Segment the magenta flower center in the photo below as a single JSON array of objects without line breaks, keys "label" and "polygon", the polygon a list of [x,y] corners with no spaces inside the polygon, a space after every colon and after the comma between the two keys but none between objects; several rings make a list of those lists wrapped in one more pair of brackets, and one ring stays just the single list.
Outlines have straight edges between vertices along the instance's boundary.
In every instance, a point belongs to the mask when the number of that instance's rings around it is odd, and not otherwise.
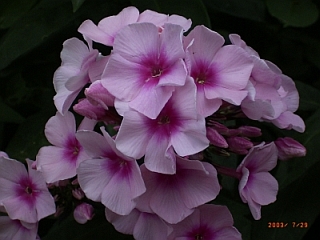
[{"label": "magenta flower center", "polygon": [[30,178],[26,176],[24,176],[19,180],[19,184],[16,189],[16,195],[19,196],[22,201],[27,203],[29,206],[33,206],[34,203],[36,199],[40,192]]},{"label": "magenta flower center", "polygon": [[71,162],[76,162],[79,154],[82,149],[82,147],[78,141],[74,136],[70,136],[66,142],[65,144],[64,157]]},{"label": "magenta flower center", "polygon": [[158,66],[156,66],[152,68],[151,73],[151,74],[153,78],[160,77],[162,73],[163,70]]},{"label": "magenta flower center", "polygon": [[212,229],[205,225],[202,225],[195,228],[188,234],[188,238],[196,240],[210,240],[214,239],[214,235],[215,235]]}]

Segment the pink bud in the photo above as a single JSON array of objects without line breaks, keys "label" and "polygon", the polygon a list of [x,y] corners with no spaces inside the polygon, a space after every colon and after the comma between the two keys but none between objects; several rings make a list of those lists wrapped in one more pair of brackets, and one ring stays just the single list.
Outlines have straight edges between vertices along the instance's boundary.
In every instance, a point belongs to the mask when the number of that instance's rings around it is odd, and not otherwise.
[{"label": "pink bud", "polygon": [[87,221],[92,219],[94,215],[94,210],[93,206],[87,203],[81,203],[81,204],[77,206],[74,210],[73,214],[74,218],[77,222],[81,224],[85,224]]},{"label": "pink bud", "polygon": [[224,137],[216,130],[212,128],[207,127],[206,130],[207,130],[206,135],[212,145],[223,148],[227,148],[228,146],[228,144]]},{"label": "pink bud", "polygon": [[245,137],[257,137],[261,136],[261,129],[256,127],[250,126],[242,126],[237,129],[240,130],[240,134]]},{"label": "pink bud", "polygon": [[93,82],[88,88],[85,89],[85,94],[89,102],[94,105],[99,105],[105,109],[107,110],[108,108],[108,106],[114,106],[114,101],[115,97],[108,92],[102,85],[100,80]]},{"label": "pink bud", "polygon": [[91,104],[88,100],[89,99],[80,99],[78,103],[73,106],[74,111],[81,115],[86,117],[90,119],[98,120],[98,121],[102,119],[104,117],[106,110],[101,106],[96,106]]},{"label": "pink bud", "polygon": [[229,149],[234,152],[240,154],[247,154],[249,149],[253,147],[253,143],[249,140],[246,138],[237,136],[234,136],[227,138],[227,141],[229,145]]},{"label": "pink bud", "polygon": [[278,149],[278,156],[280,160],[287,160],[294,157],[301,157],[306,155],[306,148],[301,144],[295,140],[289,137],[284,137],[286,138],[278,138],[275,142],[276,145]]}]

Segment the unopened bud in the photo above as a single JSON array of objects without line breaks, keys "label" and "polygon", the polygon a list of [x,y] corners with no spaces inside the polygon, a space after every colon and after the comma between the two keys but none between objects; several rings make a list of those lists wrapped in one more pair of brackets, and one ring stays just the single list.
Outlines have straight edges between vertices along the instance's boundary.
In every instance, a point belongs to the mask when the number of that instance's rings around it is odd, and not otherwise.
[{"label": "unopened bud", "polygon": [[229,145],[229,149],[234,152],[238,154],[242,154],[243,155],[248,153],[248,149],[252,148],[253,147],[253,143],[249,140],[247,138],[236,136],[231,137],[227,138],[227,141]]},{"label": "unopened bud", "polygon": [[284,137],[286,138],[278,138],[275,142],[276,145],[278,150],[278,156],[280,160],[287,160],[294,157],[302,157],[306,155],[306,148],[301,144],[295,140],[289,137]]},{"label": "unopened bud", "polygon": [[228,144],[224,137],[216,130],[208,127],[208,128],[205,129],[207,130],[206,135],[211,144],[215,146],[223,148],[227,148],[228,146]]},{"label": "unopened bud", "polygon": [[240,130],[240,134],[245,137],[257,137],[261,136],[261,129],[256,127],[250,126],[242,126],[237,129]]},{"label": "unopened bud", "polygon": [[81,204],[77,206],[74,210],[73,214],[74,218],[77,222],[81,224],[85,224],[87,221],[92,219],[94,215],[94,210],[93,206],[87,203],[81,203]]},{"label": "unopened bud", "polygon": [[106,110],[108,110],[108,106],[113,106],[115,97],[109,93],[109,91],[105,88],[102,85],[100,80],[97,80],[88,87],[90,88],[86,88],[84,92],[89,102],[94,105],[99,105],[105,109]]}]

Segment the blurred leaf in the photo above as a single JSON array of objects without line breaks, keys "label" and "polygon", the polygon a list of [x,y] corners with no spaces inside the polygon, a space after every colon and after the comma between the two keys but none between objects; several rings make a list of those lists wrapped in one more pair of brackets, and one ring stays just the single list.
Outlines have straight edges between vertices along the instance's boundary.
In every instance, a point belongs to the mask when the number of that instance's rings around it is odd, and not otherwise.
[{"label": "blurred leaf", "polygon": [[316,5],[310,0],[267,0],[266,3],[269,11],[271,15],[277,18],[284,23],[285,26],[304,27],[308,26],[312,24],[318,19],[319,12]]},{"label": "blurred leaf", "polygon": [[229,14],[230,15],[247,19],[258,21],[264,21],[265,19],[265,15],[266,7],[264,1],[260,0],[241,0],[243,1],[235,0],[204,0],[207,7],[211,8],[218,11]]},{"label": "blurred leaf", "polygon": [[193,26],[198,25],[204,25],[210,28],[211,26],[210,20],[206,9],[201,0],[177,0],[173,1],[169,0],[154,0],[150,1],[140,0],[131,0],[130,2],[135,6],[141,11],[148,9],[156,11],[161,13],[168,14],[175,14],[180,15],[186,18],[190,18],[192,20]]},{"label": "blurred leaf", "polygon": [[309,85],[299,81],[295,81],[296,85],[298,91],[300,96],[300,100],[299,109],[302,110],[316,110],[320,108],[320,91],[317,89]]},{"label": "blurred leaf", "polygon": [[27,0],[29,1],[21,0],[12,0],[8,1],[3,1],[0,5],[0,28],[4,29],[9,27],[34,6],[38,1],[39,0]]},{"label": "blurred leaf", "polygon": [[14,136],[9,143],[8,147],[7,147],[6,151],[10,157],[18,160],[22,161],[26,158],[34,159],[38,152],[41,147],[49,144],[44,134],[44,127],[50,116],[41,112],[35,115],[28,117],[25,121],[21,123]]},{"label": "blurred leaf", "polygon": [[85,224],[80,224],[75,221],[72,215],[65,219],[60,222],[57,222],[50,231],[45,237],[41,238],[43,240],[86,240],[90,239],[99,240],[109,239],[126,240],[133,240],[133,237],[129,235],[124,235],[116,231],[111,224],[107,222],[103,213],[97,213],[92,220],[89,221]]},{"label": "blurred leaf", "polygon": [[2,99],[0,99],[0,122],[7,122],[16,123],[20,123],[24,121],[24,118],[17,112],[11,108],[2,101]]},{"label": "blurred leaf", "polygon": [[84,2],[86,0],[71,0],[72,2],[73,8],[73,12],[76,12],[81,6]]}]

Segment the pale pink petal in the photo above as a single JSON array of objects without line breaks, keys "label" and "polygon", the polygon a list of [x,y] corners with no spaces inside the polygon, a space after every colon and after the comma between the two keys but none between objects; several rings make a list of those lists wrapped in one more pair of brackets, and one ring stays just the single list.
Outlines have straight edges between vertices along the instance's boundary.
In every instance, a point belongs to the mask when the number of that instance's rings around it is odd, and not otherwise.
[{"label": "pale pink petal", "polygon": [[219,86],[224,87],[230,89],[240,90],[245,88],[248,82],[253,66],[252,62],[244,50],[236,46],[229,45],[221,48],[215,55],[212,63],[216,64],[217,70],[218,70],[216,74],[220,76],[218,77],[216,84]]},{"label": "pale pink petal", "polygon": [[220,231],[215,232],[215,240],[240,240],[242,239],[241,234],[235,227],[225,227],[225,228],[218,230]]},{"label": "pale pink petal", "polygon": [[72,113],[67,111],[63,117],[58,111],[55,116],[51,117],[46,124],[45,129],[45,133],[46,137],[50,143],[54,145],[59,147],[63,147],[66,140],[69,136],[70,135],[74,135],[75,131],[76,133],[76,128],[75,119]]},{"label": "pale pink petal", "polygon": [[239,106],[244,98],[248,95],[248,94],[247,90],[237,90],[225,88],[218,86],[212,87],[212,88],[208,86],[204,89],[205,93],[205,96],[209,99],[215,98],[219,98],[234,105],[235,105]]},{"label": "pale pink petal", "polygon": [[139,113],[134,111],[126,111],[125,114],[115,141],[117,149],[128,156],[138,159],[142,157],[145,153],[147,145],[149,140],[152,135],[150,134],[148,129],[144,125],[145,120],[146,122],[146,117]]},{"label": "pale pink petal", "polygon": [[139,93],[141,88],[144,84],[145,79],[141,72],[146,71],[144,66],[127,60],[118,54],[115,54],[111,56],[107,66],[102,76],[101,82],[104,87],[113,95],[118,99],[126,101],[130,101],[136,97]]},{"label": "pale pink petal", "polygon": [[70,91],[64,87],[63,89],[60,89],[54,97],[54,103],[57,109],[62,115],[66,113],[67,112],[78,95],[80,91],[80,90],[73,92],[74,91]]},{"label": "pale pink petal", "polygon": [[160,134],[154,134],[150,140],[149,138],[148,144],[146,149],[145,160],[145,164],[146,168],[150,170],[150,171],[167,174],[174,174],[176,171],[175,156],[170,154],[167,154],[169,147],[169,138],[165,136],[161,136]]},{"label": "pale pink petal", "polygon": [[209,146],[209,141],[206,137],[205,122],[203,117],[199,116],[199,117],[198,121],[185,121],[183,125],[183,131],[178,131],[174,133],[171,137],[171,143],[178,155],[183,156],[190,155],[199,152],[203,150]]},{"label": "pale pink petal", "polygon": [[150,118],[155,119],[163,108],[171,96],[174,89],[175,88],[167,86],[163,87],[154,87],[153,85],[149,84],[144,84],[136,98],[134,99],[129,103],[129,107],[130,107],[136,110],[146,116]]},{"label": "pale pink petal", "polygon": [[305,124],[301,117],[289,111],[285,111],[287,112],[283,112],[277,119],[272,120],[272,122],[273,124],[281,129],[289,129],[287,130],[293,129],[301,133],[305,131]]},{"label": "pale pink petal", "polygon": [[171,228],[158,216],[154,214],[145,213],[141,213],[138,219],[134,228],[133,235],[135,239],[144,240],[162,240],[167,239],[167,237],[170,232]]},{"label": "pale pink petal", "polygon": [[267,205],[275,201],[276,201],[276,197],[278,190],[278,183],[276,179],[268,172],[260,172],[258,173],[251,173],[248,180],[246,187],[248,192],[253,201],[261,205]]},{"label": "pale pink petal", "polygon": [[[118,34],[114,42],[114,53],[120,54],[126,59],[132,62],[141,63],[141,60],[154,59],[158,58],[158,48],[160,39],[159,37],[158,28],[154,24],[148,23],[136,23],[125,27]],[[130,41],[127,40],[130,39]]]},{"label": "pale pink petal", "polygon": [[76,175],[76,161],[70,161],[67,159],[65,157],[64,149],[59,147],[51,146],[45,146],[47,147],[42,147],[39,151],[37,155],[37,168],[43,175],[47,183],[51,183],[69,178],[70,178]]},{"label": "pale pink petal", "polygon": [[137,222],[140,215],[140,211],[136,210],[138,209],[134,209],[127,215],[119,215],[106,208],[105,211],[106,219],[113,225],[116,230],[122,233],[127,234],[133,234],[134,228]]},{"label": "pale pink petal", "polygon": [[63,49],[61,53],[61,55],[62,65],[70,67],[76,69],[81,69],[82,63],[85,55],[86,56],[89,52],[89,50],[85,43],[80,40],[76,38],[72,38],[67,40],[63,43]]},{"label": "pale pink petal", "polygon": [[146,10],[140,14],[137,22],[147,22],[155,24],[155,25],[160,27],[164,25],[163,24],[167,22],[168,18],[168,16],[164,14],[160,13],[150,10]]},{"label": "pale pink petal", "polygon": [[91,20],[85,20],[80,26],[78,29],[78,33],[79,32],[90,39],[96,42],[101,43],[108,46],[112,46],[113,42],[113,36],[109,36],[111,35],[95,25]]},{"label": "pale pink petal", "polygon": [[178,15],[172,14],[174,15],[170,15],[167,21],[169,23],[180,25],[182,27],[184,31],[188,31],[190,28],[192,24],[192,21],[189,19],[185,19],[187,18]]},{"label": "pale pink petal", "polygon": [[179,25],[171,24],[164,24],[164,29],[160,35],[160,46],[159,50],[160,54],[160,58],[164,58],[166,61],[166,65],[171,65],[179,59],[184,58],[185,54],[182,43],[182,38],[183,30]]},{"label": "pale pink petal", "polygon": [[188,35],[188,36],[184,38],[184,45],[187,46],[194,40],[193,44],[189,47],[187,49],[188,56],[189,58],[193,58],[196,62],[200,61],[204,63],[210,64],[215,55],[219,49],[223,46],[224,42],[224,40],[222,36],[216,32],[213,31],[209,29],[204,26],[196,26]]},{"label": "pale pink petal", "polygon": [[83,130],[77,131],[76,136],[76,137],[81,144],[88,155],[93,158],[103,157],[113,153],[113,149],[109,146],[111,145],[106,144],[106,140],[105,137],[98,133],[93,131]]},{"label": "pale pink petal", "polygon": [[22,197],[18,196],[14,196],[9,199],[3,200],[3,204],[7,212],[11,219],[15,220],[17,219],[30,223],[34,223],[38,222],[37,212],[35,206],[33,205],[28,204],[28,202],[24,201],[23,201]]},{"label": "pale pink petal", "polygon": [[7,240],[22,240],[20,239],[36,240],[37,236],[38,227],[38,223],[33,223],[28,225],[28,228],[24,226],[23,226],[19,220],[13,220],[6,216],[0,216],[0,239]]},{"label": "pale pink petal", "polygon": [[257,220],[261,219],[261,205],[255,202],[250,198],[249,197],[248,202],[249,208],[254,219]]},{"label": "pale pink petal", "polygon": [[103,190],[110,180],[112,176],[112,175],[107,174],[106,165],[106,159],[90,159],[82,162],[77,169],[78,179],[80,185],[86,196],[90,199],[94,201],[100,201],[101,203],[101,195]]},{"label": "pale pink petal", "polygon": [[[16,160],[4,157],[0,157],[0,178],[12,183],[12,184],[17,183],[18,183],[21,178],[23,177],[27,177],[28,175],[27,171],[23,164],[20,162],[16,161]],[[1,185],[1,190],[2,186],[5,187],[5,185]],[[2,195],[0,195],[0,200],[2,197]]]},{"label": "pale pink petal", "polygon": [[187,75],[187,71],[183,61],[184,60],[180,59],[174,63],[167,69],[164,69],[159,79],[158,86],[182,86],[185,84]]},{"label": "pale pink petal", "polygon": [[222,100],[217,98],[211,99],[207,99],[203,91],[199,91],[199,87],[198,89],[197,98],[197,111],[201,116],[206,117],[211,115],[217,111],[222,104]]}]

